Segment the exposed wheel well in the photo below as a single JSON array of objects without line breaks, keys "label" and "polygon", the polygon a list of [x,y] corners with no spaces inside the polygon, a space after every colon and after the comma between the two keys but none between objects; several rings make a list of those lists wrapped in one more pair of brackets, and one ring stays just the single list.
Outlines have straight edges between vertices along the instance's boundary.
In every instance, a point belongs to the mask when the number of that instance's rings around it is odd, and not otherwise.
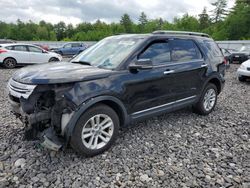
[{"label": "exposed wheel well", "polygon": [[213,84],[217,87],[218,93],[218,95],[221,91],[221,85],[220,81],[216,78],[214,78],[212,79],[208,82]]}]

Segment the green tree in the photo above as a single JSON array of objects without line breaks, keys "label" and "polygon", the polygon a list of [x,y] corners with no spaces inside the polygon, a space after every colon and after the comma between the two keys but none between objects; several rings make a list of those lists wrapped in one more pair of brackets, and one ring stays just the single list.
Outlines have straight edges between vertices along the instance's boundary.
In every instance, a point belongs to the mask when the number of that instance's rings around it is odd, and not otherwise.
[{"label": "green tree", "polygon": [[185,31],[183,30],[192,31],[199,31],[199,22],[194,16],[190,16],[187,14],[184,15],[180,18],[176,18],[174,19],[175,29],[177,30],[181,30]]},{"label": "green tree", "polygon": [[121,18],[120,23],[124,28],[124,31],[127,33],[132,33],[132,27],[133,23],[129,15],[125,13]]},{"label": "green tree", "polygon": [[227,18],[223,24],[223,32],[226,33],[226,39],[238,40],[241,39],[249,39],[250,37],[250,12],[250,1],[248,0],[237,0],[235,5],[232,11]]},{"label": "green tree", "polygon": [[146,14],[143,12],[141,12],[141,14],[139,18],[139,31],[142,33],[145,29],[145,27],[148,22],[148,20]]},{"label": "green tree", "polygon": [[62,21],[60,22],[59,23],[54,25],[54,30],[56,34],[57,40],[61,40],[66,37],[66,31],[65,33],[66,29],[66,24]]},{"label": "green tree", "polygon": [[201,14],[199,14],[199,22],[200,28],[199,26],[200,30],[202,30],[208,28],[210,25],[210,19],[208,14],[207,11],[206,7],[205,6]]},{"label": "green tree", "polygon": [[212,11],[212,20],[215,24],[216,23],[225,19],[225,18],[228,14],[228,10],[226,9],[227,5],[227,0],[218,0],[215,2],[211,4],[215,7]]}]

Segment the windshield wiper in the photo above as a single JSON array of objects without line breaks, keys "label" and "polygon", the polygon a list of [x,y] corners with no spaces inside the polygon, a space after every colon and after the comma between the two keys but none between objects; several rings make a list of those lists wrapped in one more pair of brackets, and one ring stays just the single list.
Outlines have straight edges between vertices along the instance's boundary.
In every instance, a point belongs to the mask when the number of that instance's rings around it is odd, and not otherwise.
[{"label": "windshield wiper", "polygon": [[85,65],[87,65],[91,66],[91,63],[86,61],[71,61],[71,63],[77,63]]}]

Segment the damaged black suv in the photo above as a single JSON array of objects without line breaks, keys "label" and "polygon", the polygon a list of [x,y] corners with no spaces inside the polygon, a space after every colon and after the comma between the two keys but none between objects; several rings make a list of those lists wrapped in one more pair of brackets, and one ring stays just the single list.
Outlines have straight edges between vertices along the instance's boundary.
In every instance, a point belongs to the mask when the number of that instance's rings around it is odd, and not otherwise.
[{"label": "damaged black suv", "polygon": [[208,35],[202,33],[157,31],[151,34],[141,34],[119,35],[106,38],[97,43],[74,58],[69,62],[57,62],[31,66],[18,70],[8,82],[9,97],[13,112],[25,125],[25,138],[30,139],[41,139],[42,145],[53,150],[57,150],[70,144],[78,152],[87,156],[97,155],[108,149],[114,142],[118,134],[119,127],[128,125],[148,117],[172,111],[189,106],[193,107],[194,112],[203,115],[209,114],[215,107],[217,100],[217,96],[223,88],[225,67],[223,55],[217,45]]}]

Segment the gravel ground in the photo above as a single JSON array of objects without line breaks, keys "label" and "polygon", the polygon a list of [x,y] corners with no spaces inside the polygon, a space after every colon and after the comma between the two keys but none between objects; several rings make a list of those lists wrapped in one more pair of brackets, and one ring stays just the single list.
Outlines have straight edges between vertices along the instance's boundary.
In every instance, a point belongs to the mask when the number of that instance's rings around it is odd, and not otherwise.
[{"label": "gravel ground", "polygon": [[214,112],[205,117],[193,114],[190,109],[187,109],[153,118],[130,127],[123,130],[115,145],[108,151],[101,155],[91,158],[85,158],[75,154],[73,150],[69,149],[59,152],[52,152],[44,149],[36,142],[22,141],[23,127],[10,113],[5,88],[8,79],[14,71],[0,69],[0,142],[0,187],[107,187],[237,187],[250,188],[250,182],[250,88],[250,83],[240,83],[236,78],[235,71],[239,65],[232,65],[226,76],[227,81],[223,92],[219,97],[217,106]]}]

